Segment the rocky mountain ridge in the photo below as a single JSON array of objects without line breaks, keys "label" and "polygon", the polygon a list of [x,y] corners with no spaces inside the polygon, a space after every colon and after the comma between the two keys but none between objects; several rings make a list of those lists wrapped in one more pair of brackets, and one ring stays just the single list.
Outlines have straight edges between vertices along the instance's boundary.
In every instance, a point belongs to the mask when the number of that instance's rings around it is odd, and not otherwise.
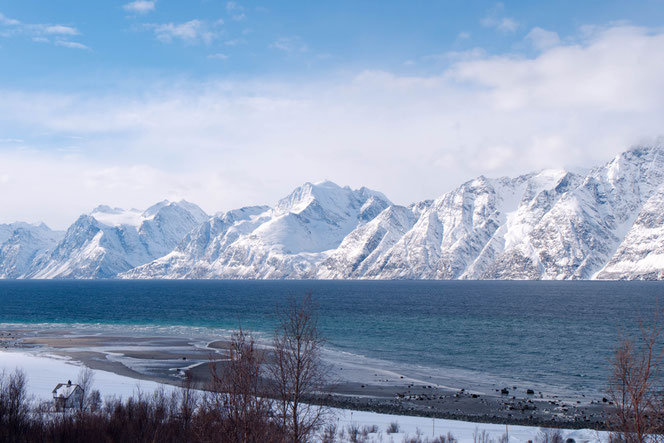
[{"label": "rocky mountain ridge", "polygon": [[328,182],[306,183],[272,206],[251,206],[209,217],[194,204],[162,202],[143,212],[101,206],[76,221],[65,233],[44,234],[51,230],[29,235],[16,232],[25,226],[0,225],[0,276],[6,278],[195,278],[270,279],[664,279],[664,147],[657,146],[634,148],[583,174],[560,170],[546,170],[513,178],[478,177],[437,198],[405,206],[395,205],[381,193],[364,188],[355,190]]}]

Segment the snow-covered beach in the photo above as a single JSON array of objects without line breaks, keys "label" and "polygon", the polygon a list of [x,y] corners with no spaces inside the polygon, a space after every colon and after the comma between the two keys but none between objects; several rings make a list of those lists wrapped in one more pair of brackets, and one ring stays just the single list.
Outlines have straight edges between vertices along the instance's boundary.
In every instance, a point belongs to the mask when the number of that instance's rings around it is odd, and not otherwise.
[{"label": "snow-covered beach", "polygon": [[[574,406],[552,398],[531,400],[516,390],[512,398],[501,395],[491,396],[472,389],[461,391],[410,375],[376,369],[377,374],[370,374],[360,365],[353,367],[348,360],[340,363],[346,371],[345,375],[355,380],[337,380],[334,395],[328,398],[333,412],[331,422],[336,424],[339,430],[355,427],[370,429],[374,426],[381,432],[372,437],[376,441],[400,441],[407,435],[429,437],[451,433],[461,441],[473,441],[473,433],[485,431],[495,440],[507,432],[511,441],[532,441],[544,426],[564,427],[576,412],[567,410]],[[201,381],[208,375],[207,363],[212,356],[223,356],[226,343],[222,341],[207,343],[193,342],[182,337],[135,337],[74,332],[62,330],[39,331],[5,328],[3,333],[5,350],[0,351],[0,370],[10,373],[18,368],[24,370],[28,378],[28,391],[36,401],[50,400],[55,384],[75,380],[82,368],[87,366],[94,370],[94,389],[100,390],[101,398],[114,397],[125,399],[138,393],[150,394],[161,387],[168,392],[178,388],[181,372],[186,368]],[[579,441],[596,441],[605,434],[579,423],[564,431],[564,435]],[[399,424],[400,433],[387,435],[385,430],[394,422]],[[408,398],[398,398],[410,386]],[[526,405],[525,412],[515,409],[518,404]],[[546,422],[552,418],[558,422]]]},{"label": "snow-covered beach", "polygon": [[[525,442],[535,439],[542,429],[537,426],[524,426],[482,423],[422,417],[397,415],[333,408],[330,421],[342,429],[354,426],[362,428],[375,426],[378,432],[371,433],[369,437],[375,441],[401,441],[404,437],[420,435],[424,437],[444,436],[449,432],[460,441],[472,441],[475,433],[485,431],[490,438],[497,439],[507,432],[510,442]],[[9,373],[17,369],[23,370],[27,376],[27,388],[34,401],[47,401],[53,398],[51,392],[56,384],[75,378],[84,366],[79,362],[50,354],[42,354],[33,352],[1,350],[0,355],[0,370]],[[94,376],[93,387],[101,392],[102,398],[113,396],[125,399],[138,393],[149,394],[158,389],[172,390],[177,388],[173,386],[129,377],[102,370],[93,370]],[[576,441],[606,441],[607,433],[586,429],[579,430],[562,430],[563,438],[572,438]],[[399,432],[387,435],[386,431],[392,423],[399,423]]]}]

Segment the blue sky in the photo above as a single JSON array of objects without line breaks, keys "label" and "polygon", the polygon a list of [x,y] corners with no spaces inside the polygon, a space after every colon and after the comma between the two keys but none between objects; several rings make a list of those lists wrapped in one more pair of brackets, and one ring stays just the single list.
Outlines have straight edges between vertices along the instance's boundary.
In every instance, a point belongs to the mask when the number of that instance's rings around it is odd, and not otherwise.
[{"label": "blue sky", "polygon": [[[9,34],[0,40],[4,68],[0,78],[5,85],[39,89],[51,87],[63,90],[78,90],[83,87],[98,90],[143,85],[163,76],[203,80],[225,76],[297,77],[327,76],[365,69],[380,69],[409,74],[433,73],[447,63],[440,56],[450,52],[481,48],[489,53],[528,52],[522,40],[534,26],[551,30],[563,37],[577,35],[581,26],[604,25],[621,21],[649,27],[663,26],[664,20],[664,3],[660,0],[638,2],[616,1],[497,2],[437,1],[231,2],[212,0],[162,0],[130,3],[120,1],[42,0],[0,1],[0,12],[7,19],[20,21],[23,26],[4,25],[0,29]],[[69,28],[74,35],[14,29],[32,25],[61,25]],[[67,47],[63,41],[86,46]]]},{"label": "blue sky", "polygon": [[302,182],[328,179],[355,187],[365,185],[382,191],[399,204],[436,197],[476,175],[513,175],[547,167],[581,167],[604,161],[634,143],[650,142],[663,134],[664,0],[520,2],[466,1],[406,1],[264,2],[200,0],[114,1],[0,1],[0,203],[5,210],[0,221],[41,220],[62,228],[98,203],[141,208],[164,198],[188,198],[212,213],[245,204],[272,203]]}]

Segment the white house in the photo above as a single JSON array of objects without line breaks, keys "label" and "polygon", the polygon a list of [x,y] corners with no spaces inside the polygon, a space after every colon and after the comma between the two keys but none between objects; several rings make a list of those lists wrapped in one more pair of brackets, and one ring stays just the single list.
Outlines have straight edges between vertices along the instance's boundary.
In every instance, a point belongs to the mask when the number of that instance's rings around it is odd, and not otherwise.
[{"label": "white house", "polygon": [[77,384],[72,384],[71,379],[66,383],[59,383],[52,392],[56,409],[57,410],[62,410],[79,406],[84,393],[83,389]]}]

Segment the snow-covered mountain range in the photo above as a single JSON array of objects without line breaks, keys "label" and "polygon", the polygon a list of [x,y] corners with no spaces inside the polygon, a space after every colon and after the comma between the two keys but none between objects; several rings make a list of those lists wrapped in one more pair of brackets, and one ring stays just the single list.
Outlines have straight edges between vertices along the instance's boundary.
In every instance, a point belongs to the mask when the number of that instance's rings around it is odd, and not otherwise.
[{"label": "snow-covered mountain range", "polygon": [[188,232],[209,218],[198,206],[183,201],[176,203],[165,201],[157,204],[142,212],[134,209],[126,211],[121,209],[102,206],[95,208],[92,213],[80,216],[54,247],[37,257],[32,263],[23,276],[27,278],[110,278],[162,256],[172,250]]},{"label": "snow-covered mountain range", "polygon": [[664,279],[664,147],[638,147],[623,153],[607,163],[584,173],[550,169],[513,178],[476,178],[435,199],[404,206],[395,205],[381,193],[364,188],[353,190],[330,182],[306,183],[272,206],[247,206],[211,217],[189,202],[161,202],[145,211],[98,207],[91,214],[83,215],[64,233],[23,223],[0,225],[0,278],[172,278],[371,279]]}]

